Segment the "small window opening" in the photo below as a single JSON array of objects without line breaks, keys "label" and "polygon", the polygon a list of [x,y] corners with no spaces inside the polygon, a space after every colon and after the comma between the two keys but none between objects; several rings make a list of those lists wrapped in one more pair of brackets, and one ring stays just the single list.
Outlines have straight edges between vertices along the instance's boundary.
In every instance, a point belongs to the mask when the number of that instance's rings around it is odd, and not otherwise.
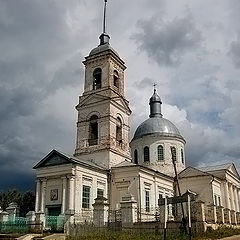
[{"label": "small window opening", "polygon": [[96,90],[101,88],[102,82],[102,72],[101,68],[96,68],[93,73],[93,90]]},{"label": "small window opening", "polygon": [[177,161],[176,148],[177,147],[171,146],[170,149],[171,149],[172,161],[176,162]]},{"label": "small window opening", "polygon": [[184,165],[184,156],[183,149],[181,149],[181,160]]},{"label": "small window opening", "polygon": [[114,85],[115,87],[119,88],[119,75],[117,71],[115,69],[113,75]]},{"label": "small window opening", "polygon": [[146,212],[150,212],[150,192],[151,191],[147,190],[145,192],[145,198]]},{"label": "small window opening", "polygon": [[98,143],[98,117],[97,115],[93,115],[93,117],[92,115],[90,119],[89,130],[89,143],[90,147],[92,145],[97,145]]},{"label": "small window opening", "polygon": [[150,148],[146,146],[145,148],[144,146],[144,162],[149,162],[150,158],[149,149]]},{"label": "small window opening", "polygon": [[136,148],[134,151],[134,163],[137,164],[138,164],[138,152]]},{"label": "small window opening", "polygon": [[122,123],[120,118],[118,116],[116,124],[116,140],[118,144],[121,144],[122,142]]},{"label": "small window opening", "polygon": [[104,190],[102,189],[97,188],[97,198],[104,197]]},{"label": "small window opening", "polygon": [[159,145],[157,149],[158,151],[158,161],[164,161],[164,153],[163,146],[161,145]]}]

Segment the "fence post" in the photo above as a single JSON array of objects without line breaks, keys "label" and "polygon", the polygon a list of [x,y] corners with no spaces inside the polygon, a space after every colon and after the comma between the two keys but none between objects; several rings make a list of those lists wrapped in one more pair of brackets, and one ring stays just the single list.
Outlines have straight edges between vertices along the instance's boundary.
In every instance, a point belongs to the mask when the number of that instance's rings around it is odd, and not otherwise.
[{"label": "fence post", "polygon": [[12,202],[12,204],[11,202],[7,208],[6,207],[6,212],[8,212],[9,216],[9,220],[13,222],[15,222],[16,217],[20,216],[19,215],[19,208],[17,204]]},{"label": "fence post", "polygon": [[0,223],[3,222],[7,222],[9,217],[9,213],[5,211],[0,210]]},{"label": "fence post", "polygon": [[109,205],[106,201],[108,200],[104,197],[97,197],[94,204],[92,204],[94,209],[93,210],[93,222],[95,226],[99,227],[103,227],[108,221],[108,215]]},{"label": "fence post", "polygon": [[39,230],[41,230],[45,228],[46,221],[45,217],[45,213],[41,212],[37,212],[36,214],[35,212],[36,218],[35,217],[36,221],[35,219],[36,226],[37,225],[39,226]]},{"label": "fence post", "polygon": [[35,212],[33,211],[29,211],[26,215],[27,221],[28,226],[29,224],[30,229],[34,229],[35,225],[34,227],[36,219],[36,217]]},{"label": "fence post", "polygon": [[120,202],[121,212],[122,223],[122,227],[127,227],[132,226],[136,221],[137,223],[137,202],[134,198],[130,193],[127,193],[123,198],[122,196],[122,201]]}]

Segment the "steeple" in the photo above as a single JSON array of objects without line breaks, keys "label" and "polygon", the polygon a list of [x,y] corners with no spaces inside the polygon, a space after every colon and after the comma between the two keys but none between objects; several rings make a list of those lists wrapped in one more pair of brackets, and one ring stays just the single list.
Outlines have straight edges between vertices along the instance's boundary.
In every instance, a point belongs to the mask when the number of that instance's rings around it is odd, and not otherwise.
[{"label": "steeple", "polygon": [[154,84],[154,92],[152,96],[149,101],[150,109],[150,114],[149,116],[150,118],[155,117],[162,117],[161,109],[161,105],[162,103],[161,99],[156,92],[156,84]]},{"label": "steeple", "polygon": [[100,35],[99,40],[100,38],[100,45],[109,44],[110,37],[106,32],[106,14],[107,0],[104,0],[104,6],[103,21],[103,33]]}]

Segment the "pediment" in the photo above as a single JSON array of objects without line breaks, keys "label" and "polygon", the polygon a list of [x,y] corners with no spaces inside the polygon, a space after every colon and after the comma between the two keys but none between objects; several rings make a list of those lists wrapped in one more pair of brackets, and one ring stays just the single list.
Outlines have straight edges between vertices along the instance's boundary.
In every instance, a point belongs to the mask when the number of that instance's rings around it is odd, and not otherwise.
[{"label": "pediment", "polygon": [[61,165],[66,164],[72,163],[71,159],[55,150],[52,150],[49,154],[42,159],[35,167],[34,165],[34,169],[39,168],[53,166]]},{"label": "pediment", "polygon": [[240,178],[239,174],[234,164],[232,163],[228,169],[233,175],[239,178]]},{"label": "pediment", "polygon": [[112,100],[114,105],[116,105],[116,106],[121,108],[123,110],[129,113],[129,114],[131,113],[131,109],[129,108],[128,101],[123,98],[119,97],[115,97],[110,100]]},{"label": "pediment", "polygon": [[78,107],[87,106],[89,105],[98,103],[104,101],[108,100],[111,98],[102,95],[100,94],[93,94],[95,95],[90,95],[84,99],[79,103]]},{"label": "pediment", "polygon": [[179,178],[185,178],[199,176],[209,176],[209,174],[205,172],[204,172],[192,167],[189,167],[183,170],[183,171],[179,173]]}]

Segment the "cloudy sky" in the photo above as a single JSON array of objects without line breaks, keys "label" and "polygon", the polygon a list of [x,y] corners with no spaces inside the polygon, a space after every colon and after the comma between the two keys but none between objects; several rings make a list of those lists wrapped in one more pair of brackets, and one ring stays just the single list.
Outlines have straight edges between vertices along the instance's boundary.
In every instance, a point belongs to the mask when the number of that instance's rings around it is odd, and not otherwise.
[{"label": "cloudy sky", "polygon": [[[187,165],[200,166],[234,161],[238,168],[240,167],[240,41],[240,0],[180,0],[176,1],[158,0],[108,0],[108,32],[111,37],[111,44],[125,61],[127,66],[126,75],[126,94],[133,112],[131,118],[131,137],[138,125],[149,116],[148,100],[153,90],[152,84],[156,81],[158,92],[163,102],[163,115],[175,123],[187,141],[186,148]],[[9,188],[31,189],[34,185],[34,172],[31,168],[53,148],[69,153],[74,152],[77,113],[75,109],[78,100],[78,96],[82,94],[84,73],[82,61],[94,47],[98,45],[98,37],[101,33],[103,0],[0,0],[0,148],[0,191]]]}]

